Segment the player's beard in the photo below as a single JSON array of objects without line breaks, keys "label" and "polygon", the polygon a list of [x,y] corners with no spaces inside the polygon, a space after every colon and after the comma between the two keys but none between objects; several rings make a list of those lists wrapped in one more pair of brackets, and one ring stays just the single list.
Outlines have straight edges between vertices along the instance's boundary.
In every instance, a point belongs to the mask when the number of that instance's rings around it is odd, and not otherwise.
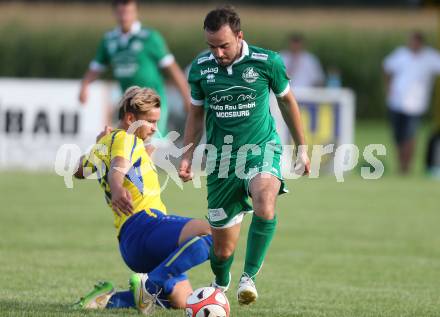
[{"label": "player's beard", "polygon": [[217,59],[217,61],[221,66],[226,67],[227,67],[233,64],[236,60],[240,58],[242,54],[242,52],[243,46],[241,41],[241,47],[238,49],[236,54],[234,58],[228,63],[224,63]]}]

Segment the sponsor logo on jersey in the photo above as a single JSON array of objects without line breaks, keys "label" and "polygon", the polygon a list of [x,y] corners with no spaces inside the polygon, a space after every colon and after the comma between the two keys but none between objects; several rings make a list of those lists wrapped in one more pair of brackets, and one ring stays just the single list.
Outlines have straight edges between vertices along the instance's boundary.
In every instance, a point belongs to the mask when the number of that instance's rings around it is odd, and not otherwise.
[{"label": "sponsor logo on jersey", "polygon": [[251,54],[251,58],[253,59],[262,60],[266,60],[268,59],[268,55],[267,54],[259,53],[255,53],[255,52]]},{"label": "sponsor logo on jersey", "polygon": [[210,68],[204,69],[199,72],[201,72],[201,76],[208,74],[217,74],[218,72],[218,67],[214,67]]},{"label": "sponsor logo on jersey", "polygon": [[258,79],[259,75],[254,69],[253,67],[249,67],[245,69],[242,75],[242,77],[245,81],[249,83],[253,83]]}]

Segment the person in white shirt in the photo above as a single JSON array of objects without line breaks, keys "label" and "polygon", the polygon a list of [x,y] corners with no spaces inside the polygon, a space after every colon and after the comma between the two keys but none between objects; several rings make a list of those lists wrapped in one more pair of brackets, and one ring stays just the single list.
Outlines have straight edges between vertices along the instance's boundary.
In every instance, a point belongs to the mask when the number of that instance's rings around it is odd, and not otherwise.
[{"label": "person in white shirt", "polygon": [[416,145],[415,138],[421,116],[428,110],[433,83],[436,75],[440,74],[440,52],[432,48],[425,45],[424,37],[422,33],[418,32],[413,32],[409,38],[407,46],[402,46],[397,48],[383,60],[383,67],[385,74],[385,81],[390,120],[393,132],[394,140],[397,146],[400,172],[404,174],[409,172],[411,163]]},{"label": "person in white shirt", "polygon": [[[290,35],[287,50],[281,51],[280,55],[286,67],[286,73],[291,80],[290,85],[294,91],[298,88],[303,88],[321,86],[325,85],[325,76],[318,58],[306,50],[304,37],[301,34],[295,33]],[[275,96],[273,94],[270,109],[276,123],[276,128],[282,144],[284,146],[292,145],[293,143],[289,130],[277,105]],[[291,164],[288,164],[292,153],[284,147],[281,162],[283,175],[288,175],[290,172]]]},{"label": "person in white shirt", "polygon": [[291,79],[291,86],[296,87],[306,87],[321,86],[324,84],[325,78],[324,73],[318,58],[306,50],[304,37],[300,34],[294,34],[289,37],[289,49],[280,53],[280,54],[285,64],[287,74]]}]

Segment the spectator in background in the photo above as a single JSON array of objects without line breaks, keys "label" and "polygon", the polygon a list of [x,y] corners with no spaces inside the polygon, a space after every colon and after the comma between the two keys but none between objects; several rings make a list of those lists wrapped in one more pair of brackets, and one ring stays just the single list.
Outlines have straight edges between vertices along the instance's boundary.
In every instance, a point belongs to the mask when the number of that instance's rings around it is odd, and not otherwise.
[{"label": "spectator in background", "polygon": [[[323,86],[325,83],[325,76],[319,60],[312,54],[305,49],[305,42],[304,38],[301,34],[295,33],[289,36],[288,49],[279,53],[286,67],[286,71],[289,78],[291,79],[290,84],[294,93],[296,88],[303,88],[319,86]],[[270,109],[276,123],[276,128],[283,146],[293,144],[292,139],[288,128],[285,123],[274,96],[271,96]],[[291,168],[291,164],[289,164],[289,158],[292,154],[285,147],[281,159],[281,167],[283,175],[288,175]]]},{"label": "spectator in background", "polygon": [[326,83],[326,87],[331,88],[340,88],[342,87],[341,72],[339,68],[335,66],[329,66],[327,70],[327,76]]},{"label": "spectator in background", "polygon": [[281,52],[281,56],[285,64],[287,73],[291,80],[291,86],[296,88],[299,87],[306,87],[321,86],[324,84],[325,78],[320,62],[316,57],[305,49],[305,42],[304,38],[301,34],[295,33],[290,36],[288,50]]},{"label": "spectator in background", "polygon": [[415,139],[417,129],[422,115],[428,110],[430,97],[434,78],[440,73],[440,53],[436,50],[430,47],[426,46],[423,34],[419,32],[413,32],[409,38],[407,46],[398,47],[384,59],[383,66],[385,74],[385,81],[387,97],[387,101],[394,140],[397,146],[400,172],[404,174],[409,172],[416,144]]},{"label": "spectator in background", "polygon": [[136,0],[113,0],[112,4],[118,27],[105,34],[98,48],[96,55],[84,77],[81,86],[79,99],[82,104],[88,101],[88,90],[90,83],[97,79],[107,66],[111,65],[114,78],[119,82],[122,92],[132,86],[148,87],[154,89],[161,97],[161,118],[157,127],[162,135],[166,135],[168,115],[164,81],[162,72],[166,74],[173,82],[183,98],[186,111],[190,105],[189,89],[186,78],[181,69],[175,61],[174,57],[169,51],[165,41],[159,32],[153,29],[143,27],[138,19],[138,5]]}]

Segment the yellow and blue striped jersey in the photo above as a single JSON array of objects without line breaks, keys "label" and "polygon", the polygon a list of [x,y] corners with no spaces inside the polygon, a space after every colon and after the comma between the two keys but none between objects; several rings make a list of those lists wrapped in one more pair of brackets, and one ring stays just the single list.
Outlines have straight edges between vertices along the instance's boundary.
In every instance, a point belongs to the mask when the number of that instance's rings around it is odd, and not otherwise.
[{"label": "yellow and blue striped jersey", "polygon": [[[141,139],[132,134],[128,134],[125,130],[118,129],[103,137],[94,145],[89,154],[85,156],[82,162],[83,169],[83,173],[86,177],[91,174],[96,176],[105,194],[106,201],[111,209],[111,193],[108,178],[112,159],[116,157],[121,157],[130,161],[130,167],[124,178],[123,187],[127,189],[131,194],[133,207],[133,214],[141,212],[145,212],[152,217],[158,217],[150,211],[150,208],[157,209],[166,214],[166,208],[161,199],[160,195],[161,189],[157,174],[152,161],[145,149],[143,142]],[[119,233],[120,229],[129,216],[124,215],[120,216],[114,212],[114,224]]]}]

